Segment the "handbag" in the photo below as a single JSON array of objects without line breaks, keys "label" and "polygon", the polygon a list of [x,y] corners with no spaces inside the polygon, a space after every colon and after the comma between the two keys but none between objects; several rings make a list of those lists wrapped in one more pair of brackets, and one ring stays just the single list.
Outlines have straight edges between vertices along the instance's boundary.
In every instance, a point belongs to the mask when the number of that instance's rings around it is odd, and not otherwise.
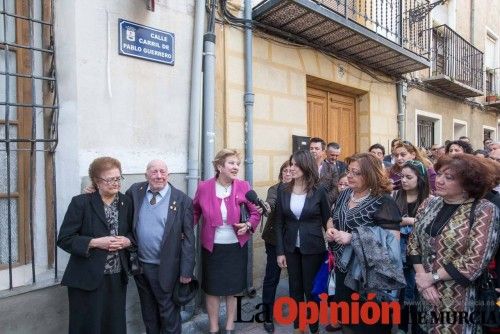
[{"label": "handbag", "polygon": [[326,292],[329,296],[333,296],[335,293],[335,276],[333,256],[332,252],[328,251],[322,264],[315,277],[313,281],[313,287],[311,293],[315,301],[320,301],[319,295]]},{"label": "handbag", "polygon": [[495,304],[499,296],[499,295],[495,290],[495,284],[494,279],[491,273],[487,269],[476,281],[476,291],[477,295],[476,306],[476,314],[484,318],[483,327],[492,328],[500,328],[500,307]]},{"label": "handbag", "polygon": [[[474,283],[476,288],[476,302],[475,311],[476,315],[484,318],[484,322],[481,321],[483,327],[490,328],[500,328],[500,307],[496,305],[499,294],[495,289],[495,280],[493,276],[489,271],[487,267],[484,272],[476,279]],[[475,217],[475,210],[478,201],[477,200],[472,204],[469,224],[470,229],[473,226]]]},{"label": "handbag", "polygon": [[128,257],[129,275],[135,276],[136,275],[142,274],[142,268],[139,261],[137,250],[136,249],[134,250],[129,250],[128,253]]}]

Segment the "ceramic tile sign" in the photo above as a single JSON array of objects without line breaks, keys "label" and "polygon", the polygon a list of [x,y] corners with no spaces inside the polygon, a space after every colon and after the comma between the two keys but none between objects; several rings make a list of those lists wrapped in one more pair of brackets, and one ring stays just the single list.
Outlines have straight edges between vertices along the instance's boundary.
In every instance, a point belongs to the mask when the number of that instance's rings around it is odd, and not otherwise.
[{"label": "ceramic tile sign", "polygon": [[119,19],[119,54],[170,65],[174,65],[174,58],[175,54],[174,50],[175,42],[175,36],[173,33],[146,26],[132,22],[123,19]]}]

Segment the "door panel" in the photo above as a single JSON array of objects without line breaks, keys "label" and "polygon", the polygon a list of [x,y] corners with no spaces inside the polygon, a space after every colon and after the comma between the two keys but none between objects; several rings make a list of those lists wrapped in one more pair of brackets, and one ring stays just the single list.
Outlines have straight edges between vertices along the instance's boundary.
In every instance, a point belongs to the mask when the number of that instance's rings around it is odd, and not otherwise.
[{"label": "door panel", "polygon": [[342,160],[356,152],[356,123],[355,98],[351,96],[339,94],[313,88],[308,88],[308,135],[312,137],[319,137],[328,142],[338,142],[342,147],[340,159]]}]

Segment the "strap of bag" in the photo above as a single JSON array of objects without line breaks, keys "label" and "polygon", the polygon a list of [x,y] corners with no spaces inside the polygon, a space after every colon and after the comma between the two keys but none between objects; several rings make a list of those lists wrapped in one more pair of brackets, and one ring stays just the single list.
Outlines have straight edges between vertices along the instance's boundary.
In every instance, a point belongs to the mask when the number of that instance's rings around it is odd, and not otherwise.
[{"label": "strap of bag", "polygon": [[475,219],[475,210],[478,203],[478,202],[477,198],[473,203],[471,207],[469,221],[469,229],[471,229],[474,223]]}]

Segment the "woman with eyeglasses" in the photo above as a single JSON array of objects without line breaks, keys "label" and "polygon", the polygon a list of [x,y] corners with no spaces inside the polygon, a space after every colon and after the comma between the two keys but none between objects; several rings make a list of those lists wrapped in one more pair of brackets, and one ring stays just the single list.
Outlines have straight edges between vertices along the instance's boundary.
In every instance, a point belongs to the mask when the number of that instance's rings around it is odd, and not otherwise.
[{"label": "woman with eyeglasses", "polygon": [[[328,220],[326,236],[330,248],[335,254],[335,278],[336,286],[333,300],[338,303],[343,302],[352,303],[351,296],[355,291],[344,284],[351,269],[350,265],[344,266],[340,260],[344,254],[344,250],[351,244],[353,231],[365,227],[380,227],[399,238],[399,224],[402,219],[398,207],[390,195],[391,189],[391,184],[379,160],[372,153],[360,153],[345,159],[348,164],[347,175],[349,188],[341,192],[333,210],[332,220]],[[378,334],[391,333],[391,325],[373,324],[369,325],[364,323],[358,325],[342,323],[343,333],[374,333]],[[399,256],[399,244],[397,243],[396,250]],[[398,275],[402,277],[402,267]],[[353,263],[351,258],[349,264]]]},{"label": "woman with eyeglasses", "polygon": [[407,259],[406,252],[409,236],[413,230],[417,210],[421,203],[430,196],[430,191],[426,168],[419,160],[409,160],[404,165],[401,172],[401,189],[393,191],[392,195],[396,202],[403,216],[400,226],[400,237],[401,252],[403,263],[403,268],[407,286],[401,291],[400,302],[403,306],[401,310],[401,323],[398,328],[404,332],[408,332],[409,323],[411,323],[412,333],[417,333],[417,314],[416,309],[413,305],[416,297],[415,278],[415,272],[411,264]]},{"label": "woman with eyeglasses", "polygon": [[418,148],[414,146],[411,142],[407,141],[399,141],[394,144],[393,154],[395,158],[395,163],[389,170],[389,178],[392,180],[393,190],[397,190],[401,189],[401,171],[405,163],[410,160],[416,160],[421,162],[425,166],[427,173],[429,181],[431,192],[435,191],[435,179],[436,173],[432,167],[432,165],[428,159],[421,154]]},{"label": "woman with eyeglasses", "polygon": [[[290,161],[292,181],[279,187],[276,204],[276,215],[275,228],[277,261],[279,268],[288,268],[289,282],[289,294],[296,302],[313,301],[312,296],[313,281],[324,259],[326,248],[323,232],[329,217],[329,207],[326,189],[319,184],[319,175],[317,166],[313,157],[309,151],[301,150],[293,154]],[[319,330],[319,321],[309,325],[310,332],[316,334]],[[294,333],[302,333],[299,327],[298,316],[294,322]]]},{"label": "woman with eyeglasses", "polygon": [[69,333],[78,333],[117,334],[126,333],[126,323],[125,310],[128,263],[126,251],[133,243],[132,226],[133,208],[129,198],[120,192],[122,178],[120,161],[110,157],[101,157],[94,160],[89,167],[89,176],[96,191],[92,193],[83,194],[73,197],[65,215],[56,244],[71,255],[61,283],[68,287],[69,311]]},{"label": "woman with eyeglasses", "polygon": [[264,323],[263,325],[266,332],[270,333],[274,332],[273,313],[273,309],[276,291],[280,278],[281,270],[276,261],[276,235],[275,230],[277,194],[279,187],[291,181],[292,177],[290,165],[290,160],[286,160],[280,167],[279,176],[279,182],[269,188],[267,194],[265,205],[269,212],[266,223],[262,233],[262,238],[265,243],[265,247],[267,258],[265,272],[265,276],[263,280],[262,291],[262,301],[267,309],[269,317]]},{"label": "woman with eyeglasses", "polygon": [[420,315],[425,316],[419,324],[424,333],[477,333],[481,325],[475,317],[473,322],[467,321],[447,322],[432,321],[432,314],[448,314],[452,317],[463,313],[471,317],[476,310],[476,290],[475,281],[484,272],[494,253],[498,244],[498,235],[500,231],[499,210],[493,203],[483,198],[494,186],[497,179],[496,171],[482,159],[468,154],[457,154],[442,156],[435,165],[437,172],[435,197],[430,197],[423,202],[417,211],[414,226],[414,230],[409,239],[408,256],[416,272],[416,284],[422,301],[418,303]]}]

